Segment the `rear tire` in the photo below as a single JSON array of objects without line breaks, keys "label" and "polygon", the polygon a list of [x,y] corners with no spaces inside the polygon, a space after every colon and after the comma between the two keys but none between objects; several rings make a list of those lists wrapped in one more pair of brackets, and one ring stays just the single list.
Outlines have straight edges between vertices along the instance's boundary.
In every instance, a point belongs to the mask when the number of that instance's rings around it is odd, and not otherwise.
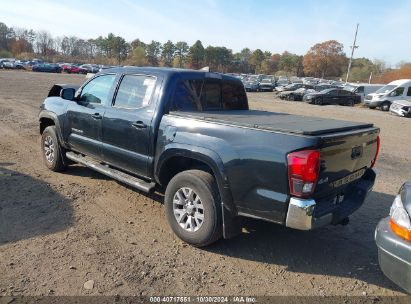
[{"label": "rear tire", "polygon": [[314,104],[319,105],[323,105],[323,102],[321,98],[317,98],[316,100],[315,98]]},{"label": "rear tire", "polygon": [[165,197],[165,209],[166,217],[174,233],[182,240],[194,246],[199,247],[206,246],[216,241],[222,237],[222,219],[221,202],[215,179],[210,173],[199,170],[189,170],[180,173],[173,177],[166,188]]},{"label": "rear tire", "polygon": [[64,171],[67,167],[67,160],[65,154],[65,150],[60,144],[57,135],[55,126],[49,126],[43,131],[41,139],[41,144],[43,160],[45,164],[49,169],[53,171],[58,172]]}]

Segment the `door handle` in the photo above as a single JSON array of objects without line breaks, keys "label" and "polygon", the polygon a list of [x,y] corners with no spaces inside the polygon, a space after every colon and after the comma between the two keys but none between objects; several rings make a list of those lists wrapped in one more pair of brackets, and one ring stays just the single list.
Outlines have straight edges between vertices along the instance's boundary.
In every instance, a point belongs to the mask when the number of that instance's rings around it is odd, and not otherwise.
[{"label": "door handle", "polygon": [[94,119],[102,119],[102,115],[101,117],[100,113],[95,113],[91,115]]},{"label": "door handle", "polygon": [[147,126],[144,122],[140,121],[138,121],[133,123],[132,122],[132,126],[138,129],[142,129],[147,128]]}]

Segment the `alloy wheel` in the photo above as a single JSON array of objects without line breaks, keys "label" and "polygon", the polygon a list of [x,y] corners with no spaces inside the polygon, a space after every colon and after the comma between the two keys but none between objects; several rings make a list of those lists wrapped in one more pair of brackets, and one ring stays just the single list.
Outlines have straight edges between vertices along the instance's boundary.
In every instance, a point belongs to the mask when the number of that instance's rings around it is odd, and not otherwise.
[{"label": "alloy wheel", "polygon": [[189,232],[195,232],[200,229],[203,224],[204,220],[204,207],[202,203],[201,199],[196,192],[192,189],[188,187],[185,187],[178,189],[173,198],[173,210],[174,216],[176,220],[180,227]]}]

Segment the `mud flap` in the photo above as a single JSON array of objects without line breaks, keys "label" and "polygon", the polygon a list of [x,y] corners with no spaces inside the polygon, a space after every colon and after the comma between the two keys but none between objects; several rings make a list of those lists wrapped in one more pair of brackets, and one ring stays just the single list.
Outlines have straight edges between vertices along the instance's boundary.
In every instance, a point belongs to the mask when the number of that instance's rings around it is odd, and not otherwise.
[{"label": "mud flap", "polygon": [[232,238],[240,234],[241,232],[242,227],[241,222],[241,217],[240,217],[236,215],[225,206],[223,202],[221,204],[222,209],[223,227],[223,235],[224,239],[227,239]]}]

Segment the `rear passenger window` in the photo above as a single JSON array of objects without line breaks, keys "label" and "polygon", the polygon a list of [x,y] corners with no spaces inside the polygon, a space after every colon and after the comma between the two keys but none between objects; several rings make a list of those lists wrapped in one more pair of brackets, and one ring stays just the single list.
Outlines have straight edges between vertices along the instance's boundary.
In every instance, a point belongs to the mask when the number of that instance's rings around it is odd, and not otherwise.
[{"label": "rear passenger window", "polygon": [[176,86],[172,101],[171,111],[202,111],[203,107],[201,101],[202,80],[181,80]]},{"label": "rear passenger window", "polygon": [[241,110],[248,109],[247,97],[243,85],[239,82],[211,78],[206,78],[203,84],[203,80],[182,80],[177,83],[171,103],[170,111],[196,111],[219,110]]},{"label": "rear passenger window", "polygon": [[132,109],[140,108],[148,105],[150,101],[154,89],[155,83],[155,79],[154,77],[139,75],[125,75],[122,80],[119,87],[116,97],[114,106],[116,107]]},{"label": "rear passenger window", "polygon": [[407,96],[411,96],[411,87],[409,87],[407,92]]},{"label": "rear passenger window", "polygon": [[221,81],[217,79],[206,79],[203,90],[203,98],[205,106],[207,110],[220,109],[221,109]]},{"label": "rear passenger window", "polygon": [[234,82],[225,81],[223,82],[222,91],[222,101],[223,109],[230,110],[238,110],[247,109],[247,99],[245,91],[243,86]]}]

